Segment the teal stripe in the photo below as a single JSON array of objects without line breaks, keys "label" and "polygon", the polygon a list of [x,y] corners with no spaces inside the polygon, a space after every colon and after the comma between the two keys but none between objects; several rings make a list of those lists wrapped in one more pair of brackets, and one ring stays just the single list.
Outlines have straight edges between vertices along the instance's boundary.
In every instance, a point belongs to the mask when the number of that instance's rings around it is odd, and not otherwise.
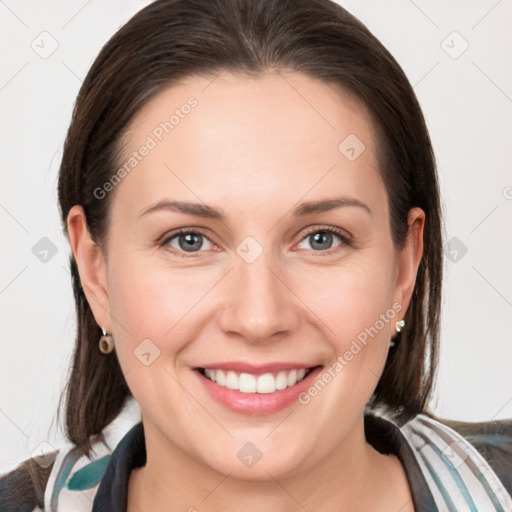
[{"label": "teal stripe", "polygon": [[58,496],[64,485],[72,469],[76,462],[82,454],[78,452],[77,448],[73,448],[71,451],[66,454],[63,461],[56,478],[54,488],[53,487],[50,503],[50,512],[57,512]]},{"label": "teal stripe", "polygon": [[478,472],[473,471],[478,480],[480,481],[487,493],[493,504],[498,512],[505,512],[495,493],[490,487],[488,482],[484,475],[477,469]]},{"label": "teal stripe", "polygon": [[[465,461],[466,464],[471,470],[475,476],[480,482],[495,507],[497,512],[505,512],[503,507],[495,493],[491,487],[489,482],[485,476],[470,456]],[[453,440],[443,430],[439,429],[435,429],[436,433],[448,444],[448,440]],[[432,429],[431,425],[427,426]]]},{"label": "teal stripe", "polygon": [[93,487],[99,483],[111,458],[111,455],[106,455],[101,458],[88,464],[75,472],[68,482],[67,484],[67,488],[73,491],[79,491],[89,489]]},{"label": "teal stripe", "polygon": [[446,503],[450,512],[458,512],[456,507],[439,477],[431,465],[428,460],[424,459],[423,461],[427,467],[442,496]]},{"label": "teal stripe", "polygon": [[431,442],[430,439],[424,439],[429,445],[442,460],[457,484],[458,487],[466,502],[470,508],[472,512],[479,512],[464,482],[456,469],[452,466],[450,462],[447,458],[436,445]]}]

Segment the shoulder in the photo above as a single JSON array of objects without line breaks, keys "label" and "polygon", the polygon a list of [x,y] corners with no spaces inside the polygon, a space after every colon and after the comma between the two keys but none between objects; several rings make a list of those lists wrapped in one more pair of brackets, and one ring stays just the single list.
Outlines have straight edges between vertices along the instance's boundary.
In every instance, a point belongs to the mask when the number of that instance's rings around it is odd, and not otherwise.
[{"label": "shoulder", "polygon": [[44,510],[44,494],[47,482],[52,470],[58,451],[46,453],[43,459],[30,458],[22,462],[13,470],[0,476],[0,510],[3,512],[32,512]]},{"label": "shoulder", "polygon": [[126,437],[132,427],[141,421],[141,410],[133,397],[129,397],[117,417],[98,433],[90,437],[92,449],[87,453],[67,437],[61,438],[54,447],[54,451],[23,461],[13,470],[5,474],[0,474],[0,512],[39,512],[47,510],[55,510],[79,512],[89,512],[99,486],[114,451],[120,441]]},{"label": "shoulder", "polygon": [[459,434],[469,442],[485,459],[500,479],[510,495],[512,495],[512,419],[508,419],[485,422],[467,422],[440,418],[430,414],[429,413],[428,417],[445,425]]},{"label": "shoulder", "polygon": [[488,507],[498,504],[512,506],[512,420],[501,420],[486,422],[467,422],[444,419],[428,412],[416,416],[400,428],[412,449],[434,493],[443,495],[467,505],[482,499],[482,503],[488,502]]},{"label": "shoulder", "polygon": [[40,457],[27,459],[9,473],[0,476],[0,512],[42,512],[46,510],[73,510],[73,512],[89,512],[97,489],[111,457],[111,449],[101,441],[95,441],[90,454],[85,454],[76,446],[68,442],[64,443],[60,450],[45,453]]}]

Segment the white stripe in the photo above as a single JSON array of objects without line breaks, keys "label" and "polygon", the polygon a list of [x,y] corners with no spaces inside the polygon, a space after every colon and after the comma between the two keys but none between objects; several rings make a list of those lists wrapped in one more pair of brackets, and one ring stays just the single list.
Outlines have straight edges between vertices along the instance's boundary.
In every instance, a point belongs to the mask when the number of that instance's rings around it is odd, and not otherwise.
[{"label": "white stripe", "polygon": [[425,446],[425,441],[412,430],[408,423],[400,429],[408,440],[414,454],[433,497],[435,503],[439,509],[439,512],[449,512],[449,509],[438,487],[434,481],[428,469],[418,451],[419,447]]},{"label": "white stripe", "polygon": [[[446,492],[451,499],[458,512],[471,512],[471,510],[465,499],[461,493],[459,488],[442,459],[436,454],[429,440],[418,450],[418,455],[430,464],[439,479],[442,483]],[[419,434],[421,430],[416,424],[414,427],[414,431]],[[432,485],[437,485],[435,481],[432,478]],[[424,433],[428,440],[428,432]]]},{"label": "white stripe", "polygon": [[422,425],[419,418],[414,427],[418,432],[422,432],[429,440],[429,444],[435,446],[450,460],[453,467],[450,467],[449,462],[444,462],[440,455],[432,451],[436,466],[440,469],[435,471],[442,477],[443,482],[450,491],[450,497],[452,490],[456,499],[452,498],[457,506],[464,506],[467,511],[471,509],[452,473],[454,470],[466,487],[468,495],[471,497],[477,510],[495,510],[494,506],[489,496],[481,484],[466,463],[467,459],[472,458],[472,454],[467,448],[468,443],[462,444],[460,440],[450,432],[446,432],[447,438],[451,440],[449,444],[441,437],[437,433],[430,425]]},{"label": "white stripe", "polygon": [[[486,490],[470,466],[465,461],[471,460],[483,474],[485,478],[489,481],[489,475],[487,469],[479,467],[479,461],[480,455],[470,443],[452,429],[438,423],[437,425],[430,422],[425,422],[428,426],[432,425],[431,429],[440,431],[450,438],[451,440],[467,454],[467,459],[464,461],[459,458],[460,464],[458,471],[466,485],[476,505],[486,510],[486,507],[492,510],[494,506]],[[436,434],[436,439],[439,439],[441,444],[446,446],[447,444],[442,438]],[[478,458],[474,456],[477,454]],[[492,487],[489,482],[489,486]]]},{"label": "white stripe", "polygon": [[56,481],[57,475],[59,474],[64,459],[69,452],[74,446],[74,444],[67,440],[65,440],[57,447],[58,453],[53,465],[51,472],[46,485],[44,496],[44,511],[51,512],[50,504],[53,491]]},{"label": "white stripe", "polygon": [[[507,512],[512,511],[512,498],[494,471],[482,455],[462,436],[457,432],[438,421],[433,420],[424,415],[420,415],[418,419],[432,428],[436,428],[440,430],[460,444],[469,455],[474,463],[486,479],[490,487],[495,494],[496,498]],[[481,490],[485,491],[479,481]]]},{"label": "white stripe", "polygon": [[[89,457],[81,456],[75,463],[68,476],[69,478],[79,469],[91,462],[111,453],[130,428],[141,421],[141,410],[139,405],[131,395],[126,401],[122,409],[112,422],[102,430],[107,446],[97,441],[92,444],[92,449]],[[93,499],[99,485],[92,489],[78,492],[69,490],[64,487],[61,492],[57,501],[57,506],[59,510],[63,507],[74,506],[74,512],[88,512],[91,508]],[[47,483],[44,495],[44,511],[52,512],[50,506],[51,500],[57,477],[61,470],[65,456],[76,446],[65,438],[57,448],[59,450]]]}]

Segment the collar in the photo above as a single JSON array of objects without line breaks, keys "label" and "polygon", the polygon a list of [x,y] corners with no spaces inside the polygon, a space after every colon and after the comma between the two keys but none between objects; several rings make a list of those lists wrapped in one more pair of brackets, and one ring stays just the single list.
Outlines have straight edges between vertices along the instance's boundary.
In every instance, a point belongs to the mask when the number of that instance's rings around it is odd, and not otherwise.
[{"label": "collar", "polygon": [[[512,510],[512,500],[506,489],[482,455],[457,432],[429,416],[420,414],[401,427],[385,416],[374,413],[366,413],[364,420],[366,439],[378,452],[397,455],[404,468],[410,485],[415,511],[420,512],[446,510],[452,512],[486,510],[501,511]],[[144,430],[138,405],[132,398],[117,419],[103,431],[105,441],[95,441],[90,457],[80,456],[72,444],[60,450],[51,473],[45,495],[45,512],[126,512],[128,484],[132,469],[143,466],[146,462]]]},{"label": "collar", "polygon": [[[133,426],[119,444],[113,453],[109,464],[102,479],[95,498],[92,512],[125,512],[127,507],[127,493],[129,477],[132,469],[143,466],[146,462],[146,455],[143,423],[139,423]],[[437,510],[433,497],[423,476],[419,465],[414,456],[412,449],[398,427],[384,418],[371,415],[365,415],[365,432],[368,442],[382,453],[396,455],[404,465],[414,499],[415,510],[419,512]]]}]

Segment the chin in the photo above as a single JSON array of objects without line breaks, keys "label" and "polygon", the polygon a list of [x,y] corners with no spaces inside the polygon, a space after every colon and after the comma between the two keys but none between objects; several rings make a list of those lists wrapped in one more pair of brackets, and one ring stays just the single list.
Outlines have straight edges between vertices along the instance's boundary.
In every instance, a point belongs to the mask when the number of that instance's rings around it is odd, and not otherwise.
[{"label": "chin", "polygon": [[312,461],[308,464],[304,457],[303,445],[297,442],[295,447],[290,447],[289,453],[283,450],[283,446],[276,446],[272,443],[242,442],[238,439],[233,442],[234,447],[228,446],[209,454],[206,458],[202,453],[201,462],[214,471],[222,475],[229,475],[229,478],[246,481],[270,481],[276,479],[286,478],[296,473],[299,467],[301,472],[313,464]]}]

